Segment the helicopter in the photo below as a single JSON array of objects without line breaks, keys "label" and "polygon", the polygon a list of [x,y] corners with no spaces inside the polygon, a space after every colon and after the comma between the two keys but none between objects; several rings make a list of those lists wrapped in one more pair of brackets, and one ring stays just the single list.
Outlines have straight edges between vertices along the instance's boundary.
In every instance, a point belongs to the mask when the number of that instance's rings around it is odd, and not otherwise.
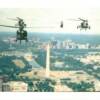
[{"label": "helicopter", "polygon": [[64,24],[62,20],[60,23],[60,28],[63,28],[64,26]]},{"label": "helicopter", "polygon": [[[18,17],[14,18],[16,19],[11,18],[7,18],[11,20],[17,21],[17,25],[16,23],[15,26],[5,25],[0,25],[0,26],[4,27],[15,28],[19,29],[16,31],[16,41],[15,39],[16,43],[19,39],[21,45],[21,41],[24,40],[27,42],[28,42],[28,37],[27,39],[28,33],[25,29],[26,28],[34,28],[32,27],[27,27],[27,26],[22,18]],[[47,27],[43,27],[39,26],[41,27],[33,27],[36,28],[55,28],[53,27],[49,27],[45,26]],[[61,21],[60,24],[60,28],[63,28],[63,21]]]},{"label": "helicopter", "polygon": [[17,21],[17,24],[14,26],[4,25],[0,25],[0,26],[4,27],[17,28],[18,28],[17,32],[16,33],[16,41],[15,39],[16,43],[19,39],[21,45],[21,40],[26,40],[24,41],[28,42],[27,33],[27,31],[23,29],[28,28],[27,26],[26,28],[26,25],[23,19],[18,17],[15,18],[17,19],[8,18],[11,20]]},{"label": "helicopter", "polygon": [[88,20],[80,18],[76,19],[78,20],[72,19],[69,20],[77,21],[81,21],[80,25],[77,26],[77,29],[81,29],[79,30],[85,29],[86,30],[91,28],[88,23]]}]

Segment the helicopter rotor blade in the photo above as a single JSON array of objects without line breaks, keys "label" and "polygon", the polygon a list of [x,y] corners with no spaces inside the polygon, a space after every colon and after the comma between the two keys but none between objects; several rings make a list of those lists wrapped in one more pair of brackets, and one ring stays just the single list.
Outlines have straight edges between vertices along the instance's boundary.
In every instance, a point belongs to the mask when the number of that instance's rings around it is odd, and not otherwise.
[{"label": "helicopter rotor blade", "polygon": [[67,20],[76,21],[81,21],[78,19],[69,19]]},{"label": "helicopter rotor blade", "polygon": [[42,28],[54,28],[56,27],[50,26],[46,27],[48,26],[40,27],[42,26],[35,26],[33,27],[25,27],[28,28],[37,28],[35,29]]},{"label": "helicopter rotor blade", "polygon": [[[49,27],[45,26],[43,27],[39,26],[35,26],[33,27],[24,27],[27,28],[56,28],[52,26],[47,26]],[[19,28],[21,27],[14,26],[4,25],[0,25],[1,27],[5,27],[14,28]]]},{"label": "helicopter rotor blade", "polygon": [[81,18],[77,18],[80,20],[83,21],[87,21],[89,20],[85,20]]},{"label": "helicopter rotor blade", "polygon": [[18,21],[19,20],[24,20],[22,18],[18,17],[16,17]]},{"label": "helicopter rotor blade", "polygon": [[0,25],[0,26],[5,27],[16,28],[20,28],[15,26],[4,25]]},{"label": "helicopter rotor blade", "polygon": [[11,18],[7,18],[7,19],[15,21],[19,21],[17,19]]},{"label": "helicopter rotor blade", "polygon": [[14,21],[23,20],[22,18],[18,17],[14,18],[6,18]]}]

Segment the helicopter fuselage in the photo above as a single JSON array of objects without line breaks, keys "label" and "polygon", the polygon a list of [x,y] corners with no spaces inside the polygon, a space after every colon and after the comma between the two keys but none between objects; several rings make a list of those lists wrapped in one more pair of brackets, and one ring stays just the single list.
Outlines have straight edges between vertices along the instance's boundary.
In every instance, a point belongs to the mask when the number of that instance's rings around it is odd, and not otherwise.
[{"label": "helicopter fuselage", "polygon": [[21,40],[25,40],[27,42],[28,41],[27,36],[27,31],[25,30],[17,30],[16,42],[18,40],[20,40],[21,43]]},{"label": "helicopter fuselage", "polygon": [[86,29],[84,30],[89,29],[90,29],[90,25],[89,27],[88,22],[83,22],[78,26],[76,27],[81,29],[79,30]]}]

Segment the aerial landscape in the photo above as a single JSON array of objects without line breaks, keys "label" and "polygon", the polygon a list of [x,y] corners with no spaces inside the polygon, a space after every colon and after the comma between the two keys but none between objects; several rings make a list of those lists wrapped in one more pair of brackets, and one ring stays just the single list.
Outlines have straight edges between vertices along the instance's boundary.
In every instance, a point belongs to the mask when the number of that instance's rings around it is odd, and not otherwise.
[{"label": "aerial landscape", "polygon": [[[30,20],[31,13],[27,11],[29,11],[29,9],[12,9],[8,9],[6,12],[6,8],[0,10],[2,14],[1,16],[5,16],[9,15],[8,12],[10,13],[12,12],[15,14],[12,14],[6,18],[2,18],[0,22],[0,91],[7,92],[96,92],[100,91],[100,34],[99,27],[97,27],[97,30],[93,30],[92,23],[98,24],[98,22],[96,21],[90,23],[87,19],[88,18],[80,17],[79,12],[75,13],[78,15],[74,17],[75,18],[69,17],[73,15],[65,16],[65,12],[61,13],[63,9],[62,9],[60,13],[64,16],[63,19],[58,17],[59,14],[58,15],[57,9],[53,11],[50,9],[47,10],[43,9],[41,9],[45,12],[43,13],[39,8],[37,11],[36,16],[34,15],[33,17],[39,17],[39,22],[38,19],[36,19]],[[25,22],[23,18],[25,18],[29,20],[28,24],[32,24],[32,25],[28,26],[26,22]],[[49,14],[51,15],[52,12],[55,13],[56,10],[57,15],[50,17]],[[53,19],[53,17],[56,17],[60,20]],[[88,12],[92,10],[90,10],[86,13],[86,17],[88,16]],[[48,20],[45,20],[44,16],[46,16]],[[93,16],[94,20],[97,17]],[[35,9],[34,11],[32,8],[33,12],[37,10]],[[42,16],[44,13],[48,13],[46,14]],[[68,31],[66,31],[67,29],[67,25],[68,27]],[[86,12],[82,13],[85,17],[84,13]],[[6,20],[10,22],[8,22],[4,21]],[[21,17],[16,17],[16,16],[20,16]],[[64,20],[67,19],[67,22]],[[14,13],[16,10],[16,14]],[[50,13],[46,12],[50,11]],[[34,26],[33,24],[34,22],[35,24]],[[29,13],[29,15],[26,14]]]}]

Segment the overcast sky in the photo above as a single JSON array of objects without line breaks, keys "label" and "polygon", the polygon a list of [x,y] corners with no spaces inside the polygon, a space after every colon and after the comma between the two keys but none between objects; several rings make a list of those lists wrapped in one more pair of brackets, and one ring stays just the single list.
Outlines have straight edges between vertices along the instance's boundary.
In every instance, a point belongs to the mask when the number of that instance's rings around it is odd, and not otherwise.
[{"label": "overcast sky", "polygon": [[[78,1],[75,5],[75,2],[71,2],[72,0],[71,1],[69,0],[70,1],[66,3],[66,7],[67,6],[69,7],[59,8],[41,8],[0,8],[0,24],[9,25],[15,25],[16,23],[16,21],[12,21],[7,19],[8,18],[13,18],[20,17],[24,19],[27,25],[27,26],[36,27],[38,28],[35,28],[27,29],[28,31],[35,32],[52,32],[61,33],[59,32],[68,33],[76,33],[95,34],[99,34],[100,32],[100,9],[99,7],[95,7],[89,6],[87,5],[86,0],[83,0],[85,2],[80,2],[81,0],[76,0]],[[78,21],[71,21],[67,19],[76,19],[80,17],[81,18],[88,19],[89,21],[89,25],[91,26],[91,30],[85,31],[87,32],[83,31],[77,30],[76,26],[80,24],[80,22]],[[7,28],[0,27],[0,31],[16,31],[15,29]],[[62,21],[63,19],[64,24],[64,28],[62,29],[58,26],[60,26],[60,21]],[[94,2],[92,2],[91,4],[92,6]]]}]

